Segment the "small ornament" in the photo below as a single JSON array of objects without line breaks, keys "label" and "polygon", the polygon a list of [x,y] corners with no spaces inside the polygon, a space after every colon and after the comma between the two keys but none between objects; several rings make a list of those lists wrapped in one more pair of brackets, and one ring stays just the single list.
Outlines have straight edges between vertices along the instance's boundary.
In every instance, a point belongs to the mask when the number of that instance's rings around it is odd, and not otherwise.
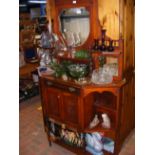
[{"label": "small ornament", "polygon": [[93,128],[99,124],[99,120],[97,114],[96,114],[93,120],[90,122],[89,127],[90,129]]},{"label": "small ornament", "polygon": [[102,127],[105,128],[109,129],[111,126],[110,118],[109,118],[107,114],[102,114],[102,120],[103,118]]},{"label": "small ornament", "polygon": [[68,76],[65,74],[63,74],[62,77],[63,80],[66,81],[68,80]]}]

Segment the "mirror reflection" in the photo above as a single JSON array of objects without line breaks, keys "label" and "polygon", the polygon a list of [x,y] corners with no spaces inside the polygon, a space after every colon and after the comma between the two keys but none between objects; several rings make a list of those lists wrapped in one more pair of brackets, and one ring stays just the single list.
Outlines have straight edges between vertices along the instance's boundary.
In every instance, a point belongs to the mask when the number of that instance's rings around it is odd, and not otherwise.
[{"label": "mirror reflection", "polygon": [[90,20],[89,16],[90,16],[89,12],[87,11],[85,7],[81,7],[79,8],[75,8],[65,9],[61,12],[60,17],[60,31],[65,39],[68,45],[68,46],[72,46],[76,47],[82,45],[87,39],[89,35],[90,29]]}]

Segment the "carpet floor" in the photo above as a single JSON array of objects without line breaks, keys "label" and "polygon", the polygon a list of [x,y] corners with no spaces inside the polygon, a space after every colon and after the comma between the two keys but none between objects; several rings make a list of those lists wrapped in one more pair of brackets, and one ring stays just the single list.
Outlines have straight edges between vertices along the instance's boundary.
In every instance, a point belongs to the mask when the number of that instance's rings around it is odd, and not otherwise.
[{"label": "carpet floor", "polygon": [[[53,143],[51,148],[49,146],[46,134],[44,130],[43,123],[42,113],[40,97],[38,96],[37,96],[28,100],[21,103],[20,102],[19,111],[19,143],[20,141],[19,148],[19,155],[75,155],[75,154],[58,145]],[[135,155],[135,135],[133,130],[128,137],[126,139],[119,155]]]}]

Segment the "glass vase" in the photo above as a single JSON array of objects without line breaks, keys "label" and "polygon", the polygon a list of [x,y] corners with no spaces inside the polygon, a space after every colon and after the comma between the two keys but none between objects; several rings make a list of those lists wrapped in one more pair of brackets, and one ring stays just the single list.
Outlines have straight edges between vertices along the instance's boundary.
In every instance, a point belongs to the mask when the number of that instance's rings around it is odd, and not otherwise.
[{"label": "glass vase", "polygon": [[104,29],[101,30],[101,36],[102,34],[101,38],[102,42],[100,48],[101,51],[106,51],[107,49],[105,44],[106,30]]},{"label": "glass vase", "polygon": [[113,40],[110,40],[109,42],[108,51],[110,52],[114,51]]}]

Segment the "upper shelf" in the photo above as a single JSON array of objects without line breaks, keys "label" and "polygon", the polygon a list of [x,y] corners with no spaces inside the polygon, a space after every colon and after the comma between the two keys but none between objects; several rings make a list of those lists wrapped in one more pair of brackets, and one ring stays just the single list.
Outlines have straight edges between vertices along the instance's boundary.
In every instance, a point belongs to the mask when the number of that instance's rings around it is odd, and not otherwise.
[{"label": "upper shelf", "polygon": [[104,133],[104,136],[107,137],[112,138],[114,141],[116,137],[114,136],[116,135],[115,130],[114,128],[106,129],[103,128],[101,124],[101,123],[92,129],[86,128],[84,131],[87,133],[91,133],[95,132]]},{"label": "upper shelf", "polygon": [[123,53],[118,49],[114,50],[113,52],[103,51],[94,51],[92,52],[92,56],[101,56],[99,55],[108,56],[112,56],[116,57],[120,55],[121,54]]},{"label": "upper shelf", "polygon": [[86,59],[74,58],[70,57],[72,56],[57,56],[57,59],[60,60],[64,60],[71,61],[77,63],[82,63],[86,64],[91,62],[91,58]]}]

